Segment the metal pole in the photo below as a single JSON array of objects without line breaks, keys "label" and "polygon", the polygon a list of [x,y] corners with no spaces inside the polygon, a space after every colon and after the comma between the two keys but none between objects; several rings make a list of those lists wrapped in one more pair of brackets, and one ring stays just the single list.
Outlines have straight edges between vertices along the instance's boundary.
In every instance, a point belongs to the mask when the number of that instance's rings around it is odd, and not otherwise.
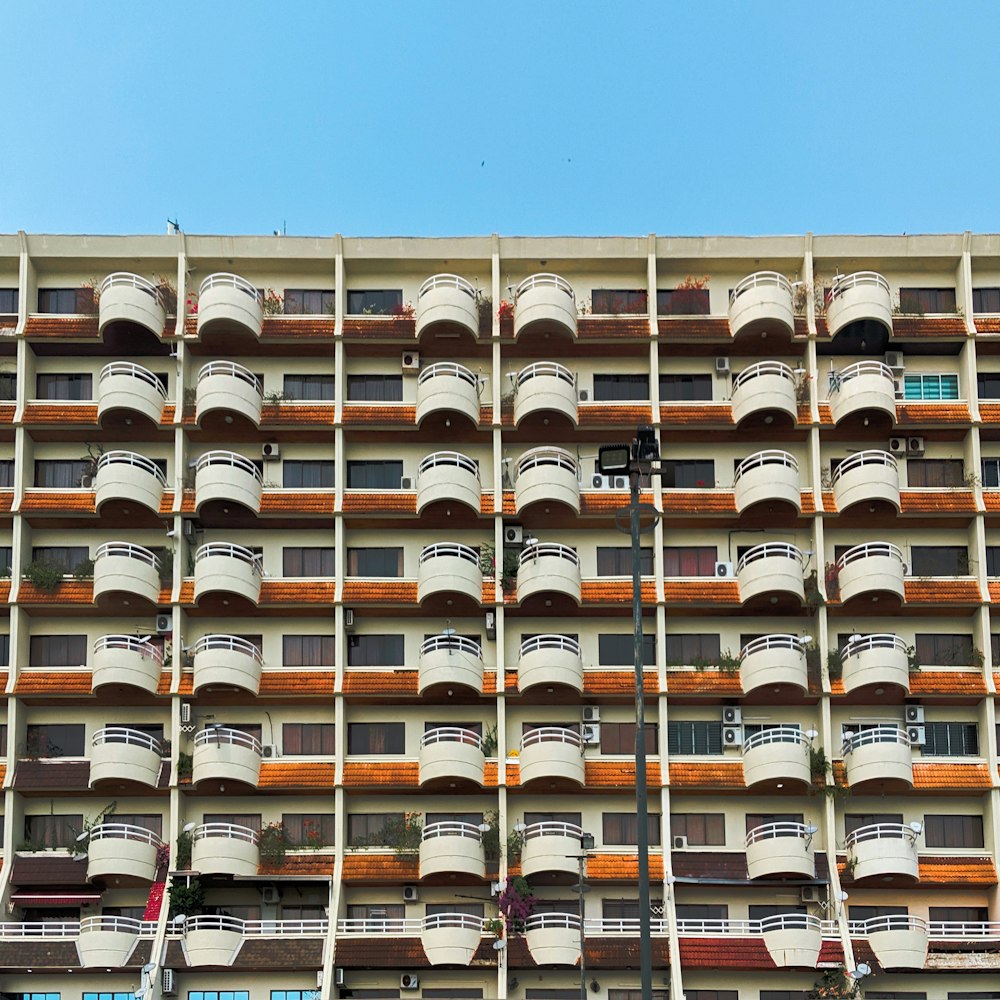
[{"label": "metal pole", "polygon": [[579,917],[580,925],[579,932],[580,954],[580,1000],[587,1000],[586,989],[586,969],[585,946],[584,915],[584,870],[585,858],[581,837],[581,852],[578,859],[578,883],[577,887],[579,894]]}]

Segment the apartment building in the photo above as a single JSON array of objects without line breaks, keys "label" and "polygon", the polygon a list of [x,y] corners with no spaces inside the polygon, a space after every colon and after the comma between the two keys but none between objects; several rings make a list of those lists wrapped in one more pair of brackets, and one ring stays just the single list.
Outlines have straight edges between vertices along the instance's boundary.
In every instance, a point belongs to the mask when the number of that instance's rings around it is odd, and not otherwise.
[{"label": "apartment building", "polygon": [[636,1000],[640,986],[631,549],[615,518],[628,503],[627,482],[600,474],[597,448],[654,428],[662,461],[640,497],[656,510],[641,545],[654,996],[699,1000],[801,1000],[818,988],[905,1000],[1000,997],[1000,778],[995,700],[1000,673],[1000,436],[1000,237],[974,234],[908,237],[406,239],[0,235],[0,530],[2,862],[0,869],[0,997],[21,1000],[309,1000],[314,997]]}]

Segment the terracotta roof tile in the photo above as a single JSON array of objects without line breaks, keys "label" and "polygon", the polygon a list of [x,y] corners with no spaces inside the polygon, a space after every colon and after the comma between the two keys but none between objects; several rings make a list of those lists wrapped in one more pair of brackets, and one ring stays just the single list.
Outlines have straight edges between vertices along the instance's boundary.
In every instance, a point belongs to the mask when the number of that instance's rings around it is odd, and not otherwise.
[{"label": "terracotta roof tile", "polygon": [[512,515],[516,514],[516,502],[514,490],[502,490],[502,514],[507,515]]},{"label": "terracotta roof tile", "polygon": [[261,499],[261,514],[289,513],[300,514],[325,514],[330,515],[334,514],[336,496],[334,492],[321,492],[278,490],[264,490]]},{"label": "terracotta roof tile", "polygon": [[737,513],[733,490],[704,489],[695,491],[667,490],[663,491],[663,508],[665,513],[732,514]]},{"label": "terracotta roof tile", "polygon": [[[520,769],[519,762],[508,755],[506,763],[506,783],[508,787],[516,787],[520,785]],[[517,751],[512,751],[516,758]]]},{"label": "terracotta roof tile", "polygon": [[919,857],[919,878],[922,883],[996,885],[998,881],[996,869],[992,857]]},{"label": "terracotta roof tile", "polygon": [[90,760],[49,759],[45,760],[21,760],[17,761],[14,774],[13,787],[22,791],[28,789],[37,793],[43,790],[83,791],[88,789],[90,774]]},{"label": "terracotta roof tile", "polygon": [[[157,695],[167,695],[171,693],[172,673],[169,671],[163,671],[160,676],[157,687]],[[181,687],[180,694],[190,694],[193,689],[193,673],[189,672],[181,675]],[[185,678],[187,682],[185,686]]]},{"label": "terracotta roof tile", "polygon": [[993,489],[984,489],[982,495],[986,512],[996,512],[1000,511],[1000,491]]},{"label": "terracotta roof tile", "polygon": [[271,604],[333,604],[335,597],[335,585],[334,581],[282,579],[262,581],[259,601],[260,605]]},{"label": "terracotta roof tile", "polygon": [[810,514],[814,514],[816,510],[815,499],[813,493],[810,489],[809,491],[802,491],[800,495],[800,500],[801,512],[806,515]]},{"label": "terracotta roof tile", "polygon": [[71,696],[88,695],[92,694],[92,676],[90,671],[35,671],[27,670],[19,675],[15,684],[14,693],[21,696],[42,694]]},{"label": "terracotta roof tile", "polygon": [[37,314],[28,316],[24,332],[27,338],[95,339],[99,337],[99,319],[97,315],[73,315]]},{"label": "terracotta roof tile", "polygon": [[334,786],[336,766],[333,762],[312,762],[283,760],[279,762],[262,762],[258,782],[258,788],[326,788],[332,790]]},{"label": "terracotta roof tile", "polygon": [[901,490],[901,507],[903,513],[921,513],[928,514],[957,512],[975,513],[976,508],[973,490]]},{"label": "terracotta roof tile", "polygon": [[335,331],[335,320],[333,316],[294,315],[290,316],[264,316],[262,327],[262,337],[271,338],[307,339],[320,338],[333,338]]},{"label": "terracotta roof tile", "polygon": [[480,513],[484,515],[492,515],[494,512],[494,498],[492,493],[482,492],[480,500]]},{"label": "terracotta roof tile", "polygon": [[977,581],[973,579],[957,578],[932,578],[930,579],[908,579],[904,581],[905,597],[907,603],[956,604],[979,604],[982,599]]},{"label": "terracotta roof tile", "polygon": [[745,788],[743,761],[719,762],[709,761],[693,762],[672,761],[669,766],[668,779],[671,787]]},{"label": "terracotta roof tile", "polygon": [[892,325],[893,338],[901,340],[923,338],[967,337],[967,332],[964,317],[955,315],[927,317],[923,316],[899,316],[893,317]]},{"label": "terracotta roof tile", "polygon": [[[617,604],[632,603],[632,580],[584,580],[581,585],[581,600],[584,605],[593,604]],[[641,598],[644,604],[653,604],[657,602],[656,587],[655,582],[643,580],[641,584]]]},{"label": "terracotta roof tile", "polygon": [[930,424],[967,424],[971,422],[971,416],[967,403],[951,403],[922,402],[918,403],[897,403],[896,421],[900,426]]},{"label": "terracotta roof tile", "polygon": [[809,332],[808,323],[804,316],[796,316],[793,323],[794,337],[801,338],[807,337]]},{"label": "terracotta roof tile", "polygon": [[345,338],[374,339],[392,339],[415,340],[415,319],[396,316],[358,316],[346,317],[343,322],[343,334]]},{"label": "terracotta roof tile", "polygon": [[11,585],[11,581],[8,579],[0,580],[0,603],[6,603],[9,601]]},{"label": "terracotta roof tile", "polygon": [[[635,881],[638,876],[638,857],[633,854],[590,854],[587,858],[587,879],[591,881]],[[650,853],[649,858],[649,871],[651,880],[663,880],[663,855]]]},{"label": "terracotta roof tile", "polygon": [[48,593],[40,590],[33,584],[22,578],[20,585],[18,601],[23,604],[93,604],[93,580],[64,580],[54,592]]},{"label": "terracotta roof tile", "polygon": [[648,339],[650,335],[650,328],[648,316],[581,316],[577,322],[577,335],[580,340],[599,339]]},{"label": "terracotta roof tile", "polygon": [[988,767],[984,764],[965,764],[913,762],[914,787],[918,789],[947,790],[956,788],[977,789],[991,789],[992,783]]},{"label": "terracotta roof tile", "polygon": [[487,405],[485,404],[481,404],[480,409],[480,415],[479,420],[482,425],[488,425],[492,423],[493,417],[493,409],[492,404]]},{"label": "terracotta roof tile", "polygon": [[977,316],[974,320],[977,332],[981,334],[1000,334],[1000,316]]},{"label": "terracotta roof tile", "polygon": [[24,413],[24,424],[53,424],[97,425],[97,403],[61,401],[49,403],[45,402],[26,403]]},{"label": "terracotta roof tile", "polygon": [[351,969],[422,969],[430,966],[419,937],[375,935],[366,937],[338,936],[336,947],[336,961],[339,967]]},{"label": "terracotta roof tile", "polygon": [[[639,937],[635,936],[618,936],[598,937],[588,936],[585,942],[587,969],[620,969],[637,967],[639,959]],[[669,943],[666,938],[658,937],[651,940],[652,967],[658,969],[668,967],[670,962]]]},{"label": "terracotta roof tile", "polygon": [[[7,765],[5,760],[4,762],[0,763],[0,786],[2,786],[5,780],[7,771]],[[0,860],[0,868],[2,868],[2,860]]]},{"label": "terracotta roof tile", "polygon": [[310,424],[333,427],[335,422],[335,404],[285,402],[287,403],[265,403],[262,407],[261,424],[268,426],[298,426]]},{"label": "terracotta roof tile", "polygon": [[[629,501],[629,494],[627,490],[619,491],[585,491],[580,494],[581,515],[593,515],[613,513],[617,510],[627,508]],[[653,494],[649,492],[642,492],[640,496],[640,502],[652,504],[653,500]]]},{"label": "terracotta roof tile", "polygon": [[0,403],[0,424],[8,424],[12,423],[16,407],[14,403]]},{"label": "terracotta roof tile", "polygon": [[416,494],[412,492],[390,491],[375,492],[365,491],[345,491],[343,498],[343,513],[366,513],[370,512],[408,514],[416,514]]},{"label": "terracotta roof tile", "polygon": [[810,424],[812,419],[811,414],[811,408],[809,403],[799,403],[797,406],[796,421],[800,424]]},{"label": "terracotta roof tile", "polygon": [[343,780],[345,786],[363,787],[372,786],[385,786],[415,788],[419,785],[419,765],[417,761],[392,760],[383,760],[379,761],[345,761]]},{"label": "terracotta roof tile", "polygon": [[348,404],[343,407],[343,424],[348,425],[368,425],[411,426],[415,425],[415,406],[406,404],[388,404],[380,405],[358,404]]},{"label": "terracotta roof tile", "polygon": [[349,852],[344,855],[342,881],[389,883],[417,880],[419,873],[419,862],[417,856],[403,856],[394,854],[356,853]]},{"label": "terracotta roof tile", "polygon": [[578,409],[579,427],[586,428],[609,425],[634,427],[651,423],[652,415],[650,406],[637,405],[596,403],[597,404],[581,404]]},{"label": "terracotta roof tile", "polygon": [[[161,497],[159,512],[162,516],[172,513],[175,494],[173,490],[164,490]],[[193,495],[195,491],[191,491],[192,495],[192,511],[193,509],[194,499]]]},{"label": "terracotta roof tile", "polygon": [[324,854],[310,851],[306,853],[287,853],[281,866],[274,867],[261,864],[259,868],[259,874],[302,875],[333,875],[335,864],[335,856],[331,854]]},{"label": "terracotta roof tile", "polygon": [[667,673],[667,690],[671,695],[690,696],[709,694],[716,696],[739,697],[743,693],[739,671],[726,671],[674,670]]},{"label": "terracotta roof tile", "polygon": [[[588,760],[585,764],[585,781],[586,787],[634,788],[636,780],[636,767],[634,761]],[[660,763],[655,761],[649,761],[646,766],[647,782],[650,786],[659,785],[661,781]]]},{"label": "terracotta roof tile", "polygon": [[979,411],[982,422],[987,424],[994,423],[1000,423],[1000,402],[979,402]]},{"label": "terracotta roof tile", "polygon": [[970,694],[981,696],[986,694],[985,681],[980,673],[969,671],[936,671],[920,670],[909,674],[909,686],[911,695],[951,694],[955,695]]},{"label": "terracotta roof tile", "polygon": [[728,318],[688,317],[679,316],[670,318],[659,318],[657,322],[657,328],[660,337],[667,337],[673,340],[731,340],[731,335]]},{"label": "terracotta roof tile", "polygon": [[717,968],[773,970],[777,968],[762,938],[741,938],[727,935],[723,937],[681,937],[680,942],[680,960],[683,968]]},{"label": "terracotta roof tile", "polygon": [[260,696],[297,696],[301,695],[329,697],[333,695],[336,675],[333,671],[277,669],[262,671],[259,692]]},{"label": "terracotta roof tile", "polygon": [[702,579],[666,580],[664,584],[665,599],[666,603],[691,604],[740,604],[739,584],[734,580],[718,580],[710,578]]},{"label": "terracotta roof tile", "polygon": [[[634,670],[611,671],[607,670],[585,670],[584,675],[584,694],[590,696],[621,694],[630,694],[634,692],[635,684]],[[655,671],[648,670],[643,672],[643,681],[644,691],[648,694],[656,694],[658,690],[658,681]]]},{"label": "terracotta roof tile", "polygon": [[57,511],[69,511],[87,513],[95,513],[95,495],[93,491],[70,489],[66,490],[29,490],[25,492],[20,509],[25,512],[50,510]]},{"label": "terracotta roof tile", "polygon": [[176,409],[175,404],[165,403],[160,418],[162,424],[172,424],[174,421]]},{"label": "terracotta roof tile", "polygon": [[179,596],[179,603],[183,605],[193,605],[194,599],[194,579],[187,579],[182,581]]},{"label": "terracotta roof tile", "polygon": [[346,580],[343,585],[343,601],[347,603],[368,603],[415,604],[417,600],[417,582],[391,579],[381,580],[355,580]]},{"label": "terracotta roof tile", "polygon": [[681,404],[674,403],[660,405],[660,423],[667,425],[714,426],[734,427],[731,403],[699,403]]},{"label": "terracotta roof tile", "polygon": [[343,691],[348,695],[376,694],[395,695],[416,695],[418,691],[418,674],[417,670],[391,671],[347,670],[344,675]]},{"label": "terracotta roof tile", "polygon": [[832,410],[829,403],[820,403],[818,406],[819,418],[819,422],[824,425],[833,425]]}]

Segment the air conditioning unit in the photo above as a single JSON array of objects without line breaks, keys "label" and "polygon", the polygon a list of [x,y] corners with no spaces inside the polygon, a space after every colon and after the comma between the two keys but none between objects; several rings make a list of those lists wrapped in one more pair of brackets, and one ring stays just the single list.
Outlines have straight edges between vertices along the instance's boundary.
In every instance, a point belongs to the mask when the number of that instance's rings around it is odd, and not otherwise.
[{"label": "air conditioning unit", "polygon": [[400,481],[400,489],[406,491],[412,491],[414,488],[414,482],[413,477],[403,476]]},{"label": "air conditioning unit", "polygon": [[[342,967],[336,967],[334,971],[334,984],[339,987],[344,986],[345,984],[345,969]],[[318,988],[322,988],[322,982],[317,983]]]},{"label": "air conditioning unit", "polygon": [[912,725],[907,727],[907,732],[911,745],[916,746],[922,746],[926,744],[926,729],[924,725]]},{"label": "air conditioning unit", "polygon": [[181,724],[188,724],[191,722],[192,712],[192,707],[191,703],[186,703],[182,702],[180,708],[180,718]]},{"label": "air conditioning unit", "polygon": [[280,455],[280,445],[275,442],[267,442],[262,445],[261,453],[263,459],[278,458]]},{"label": "air conditioning unit", "polygon": [[582,718],[583,722],[595,723],[600,721],[600,710],[598,706],[584,706],[582,710]]},{"label": "air conditioning unit", "polygon": [[889,439],[889,450],[891,454],[898,456],[905,455],[907,448],[907,439],[899,437],[894,437]]},{"label": "air conditioning unit", "polygon": [[400,978],[400,989],[414,990],[419,988],[419,977],[413,973],[403,973]]},{"label": "air conditioning unit", "polygon": [[885,353],[884,360],[886,365],[895,371],[903,371],[905,368],[904,354],[900,351],[890,351]]},{"label": "air conditioning unit", "polygon": [[344,611],[344,629],[349,632],[354,630],[355,624],[353,609],[345,608]]},{"label": "air conditioning unit", "polygon": [[922,437],[909,437],[906,441],[906,452],[908,456],[920,456],[924,454],[925,448],[925,439]]},{"label": "air conditioning unit", "polygon": [[800,887],[800,900],[804,903],[819,903],[821,899],[820,887],[813,885],[804,885]]},{"label": "air conditioning unit", "polygon": [[687,836],[681,835],[673,836],[672,843],[674,849],[688,849],[688,840]]},{"label": "air conditioning unit", "polygon": [[166,634],[172,632],[172,616],[168,614],[160,614],[156,616],[156,632],[159,634]]},{"label": "air conditioning unit", "polygon": [[590,401],[590,389],[580,388],[578,391],[578,402],[585,403]]},{"label": "air conditioning unit", "polygon": [[262,747],[262,756],[265,758],[277,758],[279,755],[277,746],[273,744],[264,744]]},{"label": "air conditioning unit", "polygon": [[627,476],[614,476],[609,478],[610,487],[615,490],[629,489],[629,480]]},{"label": "air conditioning unit", "polygon": [[177,987],[174,969],[166,968],[161,969],[161,990],[164,996],[175,996],[177,993]]},{"label": "air conditioning unit", "polygon": [[414,885],[408,885],[403,887],[402,896],[404,902],[417,902],[419,899],[419,894],[418,887]]},{"label": "air conditioning unit", "polygon": [[907,724],[915,723],[916,724],[923,724],[925,720],[924,705],[917,703],[905,703],[905,720]]},{"label": "air conditioning unit", "polygon": [[591,488],[596,489],[609,489],[610,477],[598,474],[594,474],[591,478]]},{"label": "air conditioning unit", "polygon": [[730,372],[730,359],[727,357],[715,357],[715,373],[720,376],[728,375]]},{"label": "air conditioning unit", "polygon": [[275,905],[279,903],[281,898],[280,892],[277,886],[268,885],[261,888],[261,895],[262,903],[266,905]]},{"label": "air conditioning unit", "polygon": [[515,524],[509,524],[504,526],[503,533],[504,544],[512,546],[523,544],[523,529],[521,525]]},{"label": "air conditioning unit", "polygon": [[90,475],[84,475],[81,477],[80,486],[84,489],[94,489],[94,476]]},{"label": "air conditioning unit", "polygon": [[715,562],[715,577],[720,578],[733,578],[735,574],[733,562]]},{"label": "air conditioning unit", "polygon": [[596,746],[601,744],[601,729],[599,723],[583,724],[582,731],[582,739],[585,746]]},{"label": "air conditioning unit", "polygon": [[412,351],[407,351],[402,354],[401,361],[402,369],[404,373],[415,373],[419,371],[420,365],[420,356],[418,352]]},{"label": "air conditioning unit", "polygon": [[741,724],[742,720],[741,708],[737,706],[723,706],[722,721],[724,725],[737,725]]},{"label": "air conditioning unit", "polygon": [[723,726],[723,743],[725,747],[739,747],[742,743],[742,727],[738,725],[733,726]]},{"label": "air conditioning unit", "polygon": [[487,639],[492,640],[496,640],[496,616],[495,612],[490,611],[486,613],[485,620],[485,626]]}]

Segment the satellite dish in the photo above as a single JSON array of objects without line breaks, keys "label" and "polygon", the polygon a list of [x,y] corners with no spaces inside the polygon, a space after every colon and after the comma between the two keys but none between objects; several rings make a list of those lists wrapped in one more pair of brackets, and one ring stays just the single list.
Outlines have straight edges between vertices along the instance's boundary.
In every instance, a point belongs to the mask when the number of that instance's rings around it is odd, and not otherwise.
[{"label": "satellite dish", "polygon": [[87,852],[79,852],[72,855],[72,860],[75,862],[81,862],[87,860],[88,856]]},{"label": "satellite dish", "polygon": [[190,832],[195,829],[198,823],[193,822],[189,822],[182,827],[182,832],[186,833]]},{"label": "satellite dish", "polygon": [[442,635],[449,637],[457,634],[457,629],[452,627],[448,627],[442,630]]},{"label": "satellite dish", "polygon": [[923,825],[920,821],[914,821],[909,824],[909,828],[916,834],[922,833]]},{"label": "satellite dish", "polygon": [[89,838],[89,831],[84,831],[75,838],[76,843],[81,843]]},{"label": "satellite dish", "polygon": [[133,993],[135,1000],[143,1000],[148,995],[149,991],[147,987],[141,987],[143,988],[136,989]]},{"label": "satellite dish", "polygon": [[806,826],[806,833],[811,836],[818,832],[818,827],[810,824]]},{"label": "satellite dish", "polygon": [[139,642],[141,643],[145,643],[149,641],[152,637],[151,635],[146,635],[139,638]]},{"label": "satellite dish", "polygon": [[156,963],[149,962],[143,966],[141,971],[146,974],[152,973],[156,968]]},{"label": "satellite dish", "polygon": [[183,914],[178,914],[173,918],[172,923],[176,926],[181,926],[185,923],[187,918],[185,914],[181,913]]}]

